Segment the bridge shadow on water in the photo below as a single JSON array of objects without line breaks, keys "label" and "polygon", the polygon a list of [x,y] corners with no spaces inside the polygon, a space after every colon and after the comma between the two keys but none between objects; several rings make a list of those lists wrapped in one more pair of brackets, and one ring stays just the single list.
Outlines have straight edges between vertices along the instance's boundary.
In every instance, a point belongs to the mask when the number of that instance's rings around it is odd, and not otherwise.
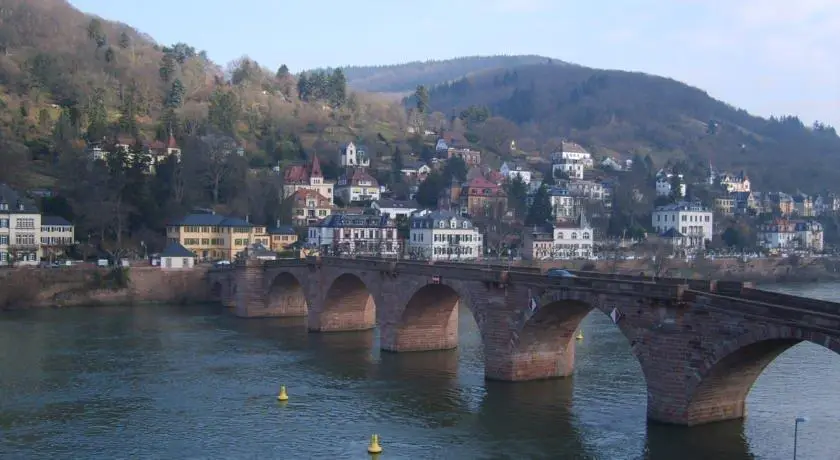
[{"label": "bridge shadow on water", "polygon": [[644,456],[644,460],[705,460],[712,459],[729,460],[744,460],[753,458],[744,428],[744,420],[733,420],[688,428],[650,423],[648,424]]}]

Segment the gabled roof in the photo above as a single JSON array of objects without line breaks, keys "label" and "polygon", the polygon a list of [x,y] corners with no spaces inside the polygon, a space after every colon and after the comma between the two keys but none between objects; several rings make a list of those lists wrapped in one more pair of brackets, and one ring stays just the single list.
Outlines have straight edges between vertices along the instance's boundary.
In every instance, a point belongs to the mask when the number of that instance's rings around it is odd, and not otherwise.
[{"label": "gabled roof", "polygon": [[171,257],[175,258],[188,257],[195,257],[195,254],[189,250],[179,243],[175,242],[170,242],[159,256],[164,257]]},{"label": "gabled roof", "polygon": [[17,192],[6,184],[0,184],[0,203],[8,204],[8,211],[10,212],[31,214],[40,212],[33,202]]},{"label": "gabled roof", "polygon": [[670,228],[670,229],[660,234],[661,237],[666,238],[683,238],[684,236],[683,234],[676,230],[676,228]]}]

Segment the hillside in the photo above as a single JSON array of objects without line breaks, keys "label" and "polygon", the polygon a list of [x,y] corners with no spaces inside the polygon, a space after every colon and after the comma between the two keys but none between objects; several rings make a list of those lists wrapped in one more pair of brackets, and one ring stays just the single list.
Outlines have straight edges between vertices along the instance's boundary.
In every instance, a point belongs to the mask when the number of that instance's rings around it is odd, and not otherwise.
[{"label": "hillside", "polygon": [[[714,99],[705,92],[674,80],[645,74],[571,66],[528,65],[509,69],[488,71],[434,87],[429,91],[429,112],[458,113],[472,106],[485,107],[495,116],[514,121],[517,126],[501,130],[506,124],[497,122],[492,134],[498,138],[504,131],[508,137],[533,141],[526,144],[538,149],[559,138],[570,138],[599,154],[630,157],[636,154],[651,155],[657,165],[680,158],[699,171],[712,161],[716,167],[747,170],[758,188],[813,192],[836,188],[840,179],[840,140],[833,128],[825,126],[805,127],[798,118],[763,119]],[[476,135],[482,131],[481,123],[472,123]],[[479,141],[486,147],[505,143]],[[409,98],[405,102],[412,108],[417,103]]]},{"label": "hillside", "polygon": [[[223,67],[209,60],[205,53],[185,44],[162,45],[129,26],[82,13],[64,0],[0,0],[0,163],[0,181],[22,190],[46,188],[60,197],[42,202],[44,210],[75,221],[78,235],[88,235],[92,243],[122,245],[126,239],[160,243],[164,222],[200,206],[251,217],[254,222],[272,222],[284,214],[276,198],[280,178],[267,167],[320,156],[325,173],[335,174],[339,145],[352,140],[367,144],[375,165],[391,155],[394,143],[404,139],[406,116],[398,100],[389,102],[378,96],[348,91],[344,75],[340,70],[295,76],[285,66],[270,70],[245,56]],[[149,175],[151,158],[141,146],[161,146],[172,135],[183,151],[181,163],[170,157]],[[102,143],[108,162],[90,164],[85,149],[90,143]],[[116,141],[130,146],[137,155],[125,155],[115,147]]]},{"label": "hillside", "polygon": [[501,69],[524,65],[552,62],[556,64],[565,64],[559,61],[546,57],[534,55],[521,55],[507,56],[478,56],[441,60],[418,61],[401,64],[377,66],[355,66],[343,67],[349,86],[355,89],[371,92],[398,93],[414,91],[418,85],[430,86],[458,79],[474,73],[495,69]]}]

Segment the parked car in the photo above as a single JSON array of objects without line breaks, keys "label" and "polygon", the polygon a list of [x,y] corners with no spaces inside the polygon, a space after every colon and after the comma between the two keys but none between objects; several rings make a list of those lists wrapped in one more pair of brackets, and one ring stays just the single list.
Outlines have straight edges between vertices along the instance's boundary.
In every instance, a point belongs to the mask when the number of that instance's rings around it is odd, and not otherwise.
[{"label": "parked car", "polygon": [[574,278],[577,276],[565,269],[553,268],[546,271],[546,275],[550,277],[569,278]]}]

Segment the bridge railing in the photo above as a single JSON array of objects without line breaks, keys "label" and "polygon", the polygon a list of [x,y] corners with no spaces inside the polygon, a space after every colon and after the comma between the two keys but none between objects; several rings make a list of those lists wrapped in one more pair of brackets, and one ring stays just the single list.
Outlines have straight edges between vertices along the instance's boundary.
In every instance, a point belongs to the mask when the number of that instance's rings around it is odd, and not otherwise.
[{"label": "bridge railing", "polygon": [[840,303],[786,294],[757,289],[743,288],[740,293],[739,298],[794,308],[818,311],[831,314],[840,315]]}]

